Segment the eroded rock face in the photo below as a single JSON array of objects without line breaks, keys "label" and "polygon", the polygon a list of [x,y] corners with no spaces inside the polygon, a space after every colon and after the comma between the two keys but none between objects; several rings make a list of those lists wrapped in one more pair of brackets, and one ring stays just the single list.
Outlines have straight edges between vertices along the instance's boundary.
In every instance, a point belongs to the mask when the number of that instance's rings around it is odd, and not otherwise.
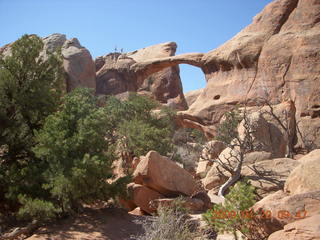
[{"label": "eroded rock face", "polygon": [[291,240],[319,240],[320,238],[320,229],[319,225],[320,219],[320,214],[313,216],[309,218],[304,219],[285,225],[284,229],[279,231],[275,232],[269,236],[268,240],[278,240],[282,239]]},{"label": "eroded rock face", "polygon": [[319,99],[312,97],[314,92],[319,92],[320,84],[320,57],[317,53],[320,49],[320,24],[319,17],[320,5],[317,0],[279,0],[271,3],[259,14],[254,18],[253,23],[244,29],[233,38],[220,47],[204,55],[200,62],[208,84],[197,99],[184,114],[184,117],[205,125],[210,125],[218,123],[222,115],[237,103],[246,103],[252,106],[258,103],[260,98],[264,98],[275,104],[290,99],[295,103],[297,117],[310,115],[310,109],[315,118],[319,104]]},{"label": "eroded rock face", "polygon": [[190,91],[184,94],[185,96],[185,98],[187,102],[188,106],[190,106],[196,101],[199,96],[203,91],[203,89],[199,89],[191,91]]},{"label": "eroded rock face", "polygon": [[[279,159],[259,160],[255,163],[249,164],[244,161],[244,165],[241,171],[242,176],[248,178],[253,186],[256,187],[257,192],[260,197],[264,197],[273,192],[283,189],[286,180],[289,175],[300,163],[299,161],[288,158],[277,158]],[[226,182],[230,175],[230,173],[225,170],[215,162],[203,180],[202,178],[202,182],[206,190],[214,189],[214,192],[217,193],[219,188],[222,184]],[[232,163],[232,158],[228,160]]]},{"label": "eroded rock face", "polygon": [[[66,74],[66,91],[70,91],[77,87],[86,87],[91,88],[95,90],[96,86],[95,75],[95,66],[93,60],[89,51],[85,48],[80,45],[78,39],[74,38],[67,40],[66,35],[58,33],[54,33],[42,39],[44,44],[44,48],[40,55],[41,57],[46,58],[46,52],[53,52],[60,49],[63,57],[63,67]],[[9,44],[0,49],[0,53],[1,53],[5,56],[10,54],[10,44]]]},{"label": "eroded rock face", "polygon": [[[127,91],[139,92],[141,94],[149,96],[154,98],[160,102],[168,105],[176,109],[183,110],[187,108],[187,104],[184,97],[179,72],[179,68],[177,65],[159,69],[155,62],[159,59],[174,56],[177,46],[173,41],[166,43],[155,45],[132,52],[126,53],[112,53],[102,57],[97,58],[95,62],[97,70],[97,94],[118,94]],[[148,62],[151,58],[153,61]]]},{"label": "eroded rock face", "polygon": [[68,40],[64,43],[62,47],[63,63],[64,68],[67,74],[67,91],[70,91],[79,86],[95,89],[96,87],[95,76],[96,78],[95,71],[95,65],[91,56],[90,52],[85,48],[81,46],[77,38],[73,38]]},{"label": "eroded rock face", "polygon": [[285,191],[294,194],[298,194],[307,192],[311,191],[320,190],[320,181],[319,177],[320,167],[320,148],[311,152],[305,156],[298,160],[301,164],[296,168],[292,172],[288,177],[286,181],[285,187]]},{"label": "eroded rock face", "polygon": [[[262,221],[265,232],[270,234],[275,231],[282,229],[285,225],[293,222],[300,218],[314,216],[312,215],[320,214],[320,191],[314,191],[306,193],[293,195],[292,196],[286,193],[280,190],[264,198],[258,202],[253,206],[254,211],[258,212],[262,210],[266,212],[266,211],[270,211],[271,213],[270,219]],[[290,213],[286,218],[282,217],[281,212],[287,211]]]}]

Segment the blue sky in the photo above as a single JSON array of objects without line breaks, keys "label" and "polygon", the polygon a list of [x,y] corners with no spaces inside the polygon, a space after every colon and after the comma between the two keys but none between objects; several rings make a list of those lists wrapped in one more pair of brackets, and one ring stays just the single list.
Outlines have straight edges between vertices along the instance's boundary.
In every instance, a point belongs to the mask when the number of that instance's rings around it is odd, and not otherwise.
[{"label": "blue sky", "polygon": [[[76,37],[91,53],[94,58],[105,54],[114,50],[115,46],[119,49],[123,48],[125,52],[134,50],[155,44],[174,40],[178,45],[177,54],[191,52],[207,52],[219,46],[231,38],[252,21],[253,17],[263,9],[271,0],[139,0],[0,0],[0,46],[18,39],[21,35],[35,33],[42,37],[55,33],[64,33],[69,38]],[[205,87],[205,82],[202,71],[198,68],[186,65],[180,65],[182,83],[183,81],[184,92]]]}]

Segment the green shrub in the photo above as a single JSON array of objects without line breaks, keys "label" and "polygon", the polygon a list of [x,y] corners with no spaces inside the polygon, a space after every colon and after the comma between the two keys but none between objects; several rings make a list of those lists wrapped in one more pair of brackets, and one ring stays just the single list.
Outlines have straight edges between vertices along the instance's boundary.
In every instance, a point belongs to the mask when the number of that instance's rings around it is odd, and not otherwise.
[{"label": "green shrub", "polygon": [[55,207],[53,203],[36,198],[35,199],[27,198],[26,196],[20,195],[19,200],[23,207],[20,208],[18,212],[18,216],[20,219],[27,220],[32,220],[47,221],[53,219],[57,214],[61,212],[61,209]]},{"label": "green shrub", "polygon": [[174,113],[168,111],[168,109],[164,109],[159,113],[155,115],[154,110],[161,107],[158,103],[146,97],[135,94],[131,94],[128,100],[124,101],[120,101],[114,97],[109,97],[106,104],[106,111],[108,114],[108,121],[111,127],[116,130],[116,136],[108,135],[119,143],[122,151],[126,152],[134,156],[139,156],[144,155],[151,150],[154,150],[158,152],[162,155],[167,155],[173,151],[172,137],[173,133],[173,123],[172,119]]},{"label": "green shrub", "polygon": [[18,195],[22,194],[33,195],[40,197],[46,196],[41,187],[43,180],[41,173],[46,168],[40,159],[36,158],[32,150],[35,144],[34,131],[41,128],[46,117],[56,110],[60,99],[63,82],[63,75],[61,55],[56,53],[48,53],[46,58],[41,57],[44,45],[41,39],[34,35],[24,35],[10,46],[10,50],[11,54],[6,56],[0,55],[0,201],[11,209],[15,209],[19,206]]},{"label": "green shrub", "polygon": [[224,204],[218,204],[214,205],[213,209],[208,210],[203,216],[203,217],[209,225],[211,227],[216,231],[222,233],[226,232],[233,233],[236,239],[238,239],[235,231],[239,231],[245,236],[250,232],[249,223],[253,221],[254,219],[253,213],[248,210],[255,202],[255,198],[254,187],[249,184],[247,180],[242,182],[238,182],[234,187],[231,187],[230,192],[226,195]]},{"label": "green shrub", "polygon": [[238,134],[237,129],[238,125],[241,120],[241,118],[239,112],[236,110],[232,110],[232,111],[225,113],[223,121],[218,125],[217,129],[216,140],[222,141],[223,142],[227,144],[231,144],[229,143],[234,139],[238,137]]},{"label": "green shrub", "polygon": [[115,157],[113,144],[105,140],[105,134],[111,134],[114,130],[109,127],[107,119],[107,113],[105,109],[97,106],[97,100],[89,89],[82,89],[78,88],[64,98],[64,102],[61,106],[60,110],[48,117],[45,122],[43,129],[37,132],[36,137],[38,143],[34,150],[37,157],[42,159],[46,164],[47,168],[43,173],[47,182],[44,186],[49,191],[51,195],[59,204],[63,211],[70,212],[79,208],[82,203],[88,203],[98,200],[107,200],[111,195],[111,185],[105,180],[112,176],[111,164]]}]

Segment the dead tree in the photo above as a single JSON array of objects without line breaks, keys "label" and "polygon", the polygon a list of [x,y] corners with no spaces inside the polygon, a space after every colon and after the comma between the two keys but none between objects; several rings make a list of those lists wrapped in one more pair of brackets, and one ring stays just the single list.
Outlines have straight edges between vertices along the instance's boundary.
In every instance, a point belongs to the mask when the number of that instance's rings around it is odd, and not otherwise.
[{"label": "dead tree", "polygon": [[[262,114],[264,114],[268,115],[277,122],[278,126],[282,129],[284,136],[287,141],[287,150],[286,157],[293,158],[294,152],[294,140],[295,132],[291,132],[296,130],[296,126],[290,126],[290,119],[289,114],[290,114],[286,109],[282,111],[282,113],[284,118],[282,121],[281,118],[274,112],[274,108],[270,103],[270,102],[265,99],[261,99],[263,100],[263,104],[269,108],[269,111],[267,110],[262,111]],[[290,104],[295,104],[290,100],[289,105]]]},{"label": "dead tree", "polygon": [[[213,161],[217,163],[217,165],[230,174],[230,176],[226,182],[220,187],[218,192],[218,196],[223,197],[227,189],[239,180],[241,176],[241,171],[246,154],[257,149],[254,145],[253,133],[256,131],[252,127],[248,117],[246,107],[243,113],[243,119],[242,119],[244,131],[242,136],[239,136],[235,122],[237,122],[237,119],[228,119],[224,122],[222,128],[225,130],[218,131],[218,135],[217,139],[225,140],[233,138],[229,143],[225,142],[230,150],[228,156],[224,155],[222,159],[219,157]],[[231,123],[227,122],[231,120]],[[236,126],[236,129],[233,128]]]}]

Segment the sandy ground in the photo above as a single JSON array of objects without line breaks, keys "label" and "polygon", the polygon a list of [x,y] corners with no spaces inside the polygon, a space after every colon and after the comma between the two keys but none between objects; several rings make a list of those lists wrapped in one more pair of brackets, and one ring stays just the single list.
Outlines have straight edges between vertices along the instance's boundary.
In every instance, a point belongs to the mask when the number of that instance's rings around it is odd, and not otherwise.
[{"label": "sandy ground", "polygon": [[67,239],[88,240],[135,240],[137,235],[143,233],[142,223],[137,223],[143,220],[147,217],[141,216],[136,216],[128,214],[126,211],[118,208],[110,208],[94,209],[86,208],[83,214],[73,218],[61,220],[54,224],[45,228],[41,228],[32,236],[26,239],[31,240],[63,240]]}]

